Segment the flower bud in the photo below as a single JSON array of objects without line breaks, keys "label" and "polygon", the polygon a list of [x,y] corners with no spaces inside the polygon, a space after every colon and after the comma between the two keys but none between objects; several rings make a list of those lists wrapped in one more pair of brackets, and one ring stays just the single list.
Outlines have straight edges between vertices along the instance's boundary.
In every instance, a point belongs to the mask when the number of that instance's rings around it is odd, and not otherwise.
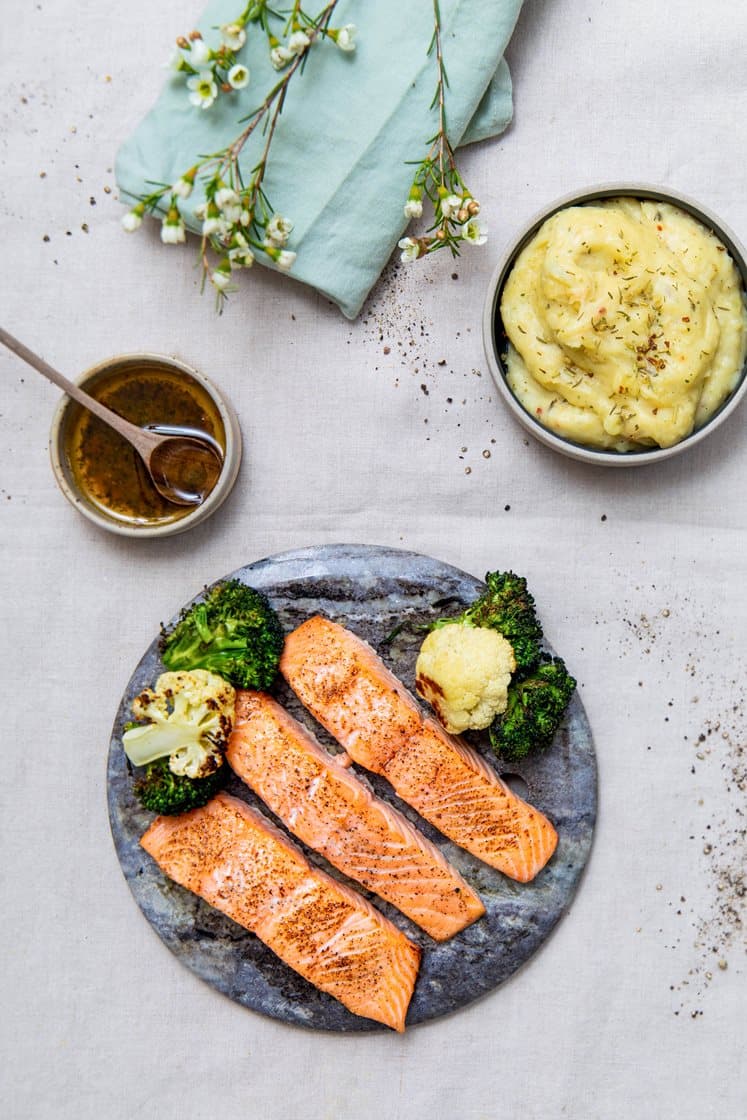
[{"label": "flower bud", "polygon": [[454,220],[459,211],[462,209],[462,197],[455,194],[442,194],[439,188],[440,203],[441,213],[444,219],[450,220]]},{"label": "flower bud", "polygon": [[228,286],[231,280],[231,275],[232,267],[231,262],[226,255],[220,261],[217,267],[212,273],[210,278],[213,285],[219,292],[223,292]]},{"label": "flower bud", "polygon": [[143,216],[145,211],[145,206],[143,202],[139,202],[136,206],[131,209],[122,219],[122,227],[127,232],[134,232],[139,228],[142,223]]},{"label": "flower bud", "polygon": [[447,233],[443,228],[439,228],[436,232],[435,236],[437,240],[442,242],[447,239]]},{"label": "flower bud", "polygon": [[294,55],[302,54],[309,46],[311,41],[309,37],[304,31],[299,28],[292,33],[287,44],[287,49],[291,51]]},{"label": "flower bud", "polygon": [[471,200],[468,205],[467,209],[470,215],[474,217],[480,212],[480,204],[475,200]]},{"label": "flower bud", "polygon": [[200,40],[203,38],[199,30],[195,29],[189,33],[189,39],[193,41]]},{"label": "flower bud", "polygon": [[463,207],[458,210],[456,216],[459,223],[463,223],[468,220],[469,214],[468,209]]},{"label": "flower bud", "polygon": [[176,205],[172,203],[162,224],[161,231],[161,239],[164,244],[175,244],[184,243],[186,239],[184,222]]},{"label": "flower bud", "polygon": [[356,48],[355,40],[357,33],[356,25],[348,24],[339,29],[329,28],[327,33],[330,38],[335,42],[339,49],[345,52],[354,52]]},{"label": "flower bud", "polygon": [[179,36],[176,40],[176,45],[181,49],[189,49],[189,43],[187,39],[183,36]]}]

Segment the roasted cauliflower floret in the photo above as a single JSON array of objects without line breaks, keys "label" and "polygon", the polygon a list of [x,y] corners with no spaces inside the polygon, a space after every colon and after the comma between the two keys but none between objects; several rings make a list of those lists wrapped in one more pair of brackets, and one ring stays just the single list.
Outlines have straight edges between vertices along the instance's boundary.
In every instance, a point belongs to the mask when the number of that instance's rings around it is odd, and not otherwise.
[{"label": "roasted cauliflower floret", "polygon": [[516,666],[512,645],[496,630],[457,622],[443,625],[429,633],[422,644],[416,665],[416,685],[418,693],[431,704],[447,731],[457,734],[467,730],[479,730],[490,726],[496,716],[506,710],[508,685]]},{"label": "roasted cauliflower floret", "polygon": [[160,758],[168,757],[170,772],[190,778],[205,778],[223,765],[223,754],[232,728],[235,703],[235,689],[221,677],[206,670],[188,671],[166,672],[159,677],[154,689],[145,689],[132,701],[132,714],[137,723],[126,730],[123,736],[123,746],[130,761],[137,766],[144,766]]}]

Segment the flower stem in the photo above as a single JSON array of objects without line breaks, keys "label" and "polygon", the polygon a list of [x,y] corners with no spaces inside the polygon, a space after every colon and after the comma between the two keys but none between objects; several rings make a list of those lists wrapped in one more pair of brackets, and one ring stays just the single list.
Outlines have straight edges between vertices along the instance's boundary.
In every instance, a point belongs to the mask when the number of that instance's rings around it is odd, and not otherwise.
[{"label": "flower stem", "polygon": [[435,54],[437,78],[436,87],[430,106],[431,110],[437,107],[438,126],[436,132],[428,141],[429,146],[426,154],[418,165],[404,209],[405,217],[420,218],[423,212],[422,197],[427,196],[433,207],[433,222],[425,236],[403,238],[399,243],[403,261],[414,261],[442,248],[449,248],[453,255],[457,255],[461,244],[466,241],[476,245],[485,243],[484,231],[476,220],[480,207],[470,194],[459,172],[447,132],[446,93],[449,84],[443,54],[442,29],[439,0],[432,0],[433,12],[433,31],[427,52],[429,56]]},{"label": "flower stem", "polygon": [[[227,148],[219,166],[219,171],[230,175],[232,179],[240,181],[238,163],[239,157],[248,140],[272,108],[272,112],[267,127],[267,136],[262,155],[253,173],[249,203],[249,207],[253,212],[262,183],[267,165],[270,148],[285,100],[287,89],[291,79],[304,62],[306,51],[297,56],[281,78],[270,91],[261,105],[251,116],[246,127]],[[330,0],[317,19],[316,24],[308,29],[308,36],[311,44],[326,28],[339,0]]]}]

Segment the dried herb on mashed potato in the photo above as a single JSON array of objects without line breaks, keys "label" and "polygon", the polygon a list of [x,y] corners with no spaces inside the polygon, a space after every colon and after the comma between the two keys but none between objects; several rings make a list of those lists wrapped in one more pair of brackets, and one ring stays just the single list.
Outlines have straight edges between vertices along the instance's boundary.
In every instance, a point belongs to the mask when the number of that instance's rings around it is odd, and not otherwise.
[{"label": "dried herb on mashed potato", "polygon": [[561,210],[546,221],[518,257],[502,291],[501,314],[508,339],[507,380],[519,402],[549,430],[582,445],[621,451],[675,444],[704,424],[728,397],[740,377],[747,350],[747,314],[740,276],[732,258],[714,234],[685,212],[671,204],[620,198]]}]

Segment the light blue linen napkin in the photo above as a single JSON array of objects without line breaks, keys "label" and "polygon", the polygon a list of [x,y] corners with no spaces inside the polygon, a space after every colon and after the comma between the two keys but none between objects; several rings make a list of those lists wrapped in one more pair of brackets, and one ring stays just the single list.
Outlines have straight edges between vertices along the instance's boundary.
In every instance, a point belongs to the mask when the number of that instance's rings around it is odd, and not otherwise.
[{"label": "light blue linen napkin", "polygon": [[[313,45],[304,70],[293,76],[272,146],[264,187],[274,209],[295,223],[288,248],[298,253],[290,276],[314,287],[335,302],[346,316],[354,319],[407,225],[403,210],[414,171],[411,161],[420,161],[436,128],[436,110],[430,108],[437,77],[434,57],[426,55],[434,24],[431,0],[376,0],[375,4],[343,0],[333,14],[335,27],[354,22],[358,30],[356,52],[345,53],[327,41]],[[207,111],[190,106],[183,76],[171,77],[153,109],[118,151],[116,179],[124,200],[131,202],[151,192],[153,182],[175,182],[201,155],[222,150],[240,131],[239,118],[252,113],[279,76],[270,63],[265,36],[255,31],[238,57],[251,70],[251,83],[243,90],[223,96]],[[448,77],[447,126],[452,145],[472,142],[501,132],[511,119],[511,82],[503,56],[523,0],[441,0],[443,54]],[[237,17],[241,0],[211,0],[197,25],[208,44],[218,45],[218,27]],[[242,153],[242,167],[250,171],[257,161],[263,140],[259,128]],[[188,228],[199,232],[200,223],[193,214],[202,194],[198,189],[181,205]]]}]

